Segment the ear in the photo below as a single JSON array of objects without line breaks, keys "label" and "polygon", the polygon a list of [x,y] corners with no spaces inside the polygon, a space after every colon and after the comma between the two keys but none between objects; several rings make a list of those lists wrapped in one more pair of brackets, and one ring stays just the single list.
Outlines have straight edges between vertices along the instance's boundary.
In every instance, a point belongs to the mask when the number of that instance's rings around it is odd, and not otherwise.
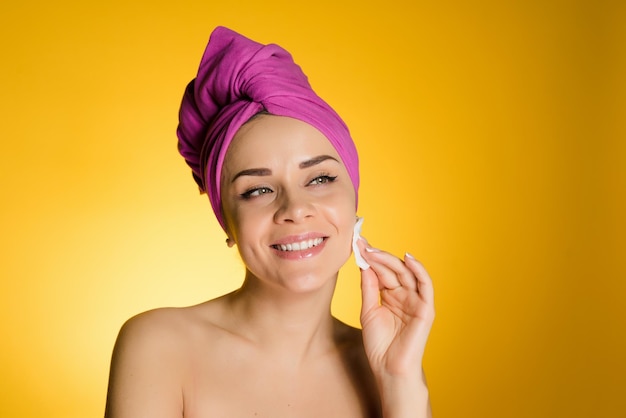
[{"label": "ear", "polygon": [[228,247],[231,248],[236,244],[235,239],[234,241],[233,235],[230,231],[230,228],[228,219],[225,219],[224,230],[227,236],[225,241]]}]

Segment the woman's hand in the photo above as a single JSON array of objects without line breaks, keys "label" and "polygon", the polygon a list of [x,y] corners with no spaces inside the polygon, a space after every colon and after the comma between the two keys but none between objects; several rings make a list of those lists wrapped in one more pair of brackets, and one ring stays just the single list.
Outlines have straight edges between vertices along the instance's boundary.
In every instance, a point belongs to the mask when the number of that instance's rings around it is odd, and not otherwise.
[{"label": "woman's hand", "polygon": [[365,350],[374,373],[379,382],[391,379],[410,380],[417,376],[425,385],[422,379],[422,359],[427,340],[434,318],[434,302],[432,282],[423,265],[407,253],[403,261],[389,253],[370,247],[363,238],[357,244],[365,260],[370,264],[370,268],[362,271],[362,303],[361,320]]}]

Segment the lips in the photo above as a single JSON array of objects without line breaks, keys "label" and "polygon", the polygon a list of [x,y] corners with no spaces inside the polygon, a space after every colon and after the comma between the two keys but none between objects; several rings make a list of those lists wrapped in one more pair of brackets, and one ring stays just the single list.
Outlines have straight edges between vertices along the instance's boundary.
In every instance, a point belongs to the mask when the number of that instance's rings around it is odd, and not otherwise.
[{"label": "lips", "polygon": [[325,245],[327,237],[318,233],[307,233],[309,234],[295,235],[286,237],[269,246],[282,258],[291,259],[297,259],[308,258],[320,252]]}]

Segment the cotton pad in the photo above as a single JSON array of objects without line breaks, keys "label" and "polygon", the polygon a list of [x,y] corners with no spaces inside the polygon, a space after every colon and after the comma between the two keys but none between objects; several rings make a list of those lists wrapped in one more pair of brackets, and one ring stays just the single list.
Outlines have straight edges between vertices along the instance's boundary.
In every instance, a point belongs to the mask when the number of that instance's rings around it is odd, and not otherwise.
[{"label": "cotton pad", "polygon": [[357,245],[357,241],[359,240],[362,226],[364,220],[362,217],[358,217],[354,227],[352,246],[356,262],[359,267],[364,270],[368,269],[370,266],[364,259],[361,254]]}]

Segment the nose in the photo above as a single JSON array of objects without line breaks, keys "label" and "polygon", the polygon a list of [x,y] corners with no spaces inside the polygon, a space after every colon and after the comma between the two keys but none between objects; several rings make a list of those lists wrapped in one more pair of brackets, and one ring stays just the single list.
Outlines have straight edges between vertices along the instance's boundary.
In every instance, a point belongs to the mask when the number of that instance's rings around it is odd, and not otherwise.
[{"label": "nose", "polygon": [[308,218],[313,217],[315,212],[315,207],[309,196],[307,196],[305,192],[292,190],[288,191],[284,189],[277,200],[277,207],[274,216],[274,221],[277,223],[299,223],[304,221]]}]

